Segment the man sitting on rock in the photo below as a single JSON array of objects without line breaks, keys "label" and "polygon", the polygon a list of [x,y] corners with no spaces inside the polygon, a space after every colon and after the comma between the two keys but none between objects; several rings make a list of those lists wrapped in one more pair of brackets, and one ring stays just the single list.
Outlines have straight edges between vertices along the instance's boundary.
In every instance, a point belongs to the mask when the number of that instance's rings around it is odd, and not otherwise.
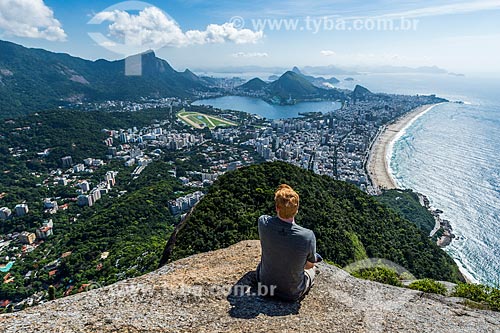
[{"label": "man sitting on rock", "polygon": [[260,284],[266,286],[265,290],[269,291],[269,295],[260,296],[275,296],[288,301],[295,301],[301,299],[309,290],[313,284],[315,276],[315,269],[314,265],[316,261],[316,239],[313,231],[296,224],[294,218],[298,212],[299,202],[299,196],[289,185],[281,184],[275,193],[275,204],[277,216],[273,217],[266,215],[261,216],[258,221],[258,228],[262,251],[261,261],[257,268],[257,278]]}]

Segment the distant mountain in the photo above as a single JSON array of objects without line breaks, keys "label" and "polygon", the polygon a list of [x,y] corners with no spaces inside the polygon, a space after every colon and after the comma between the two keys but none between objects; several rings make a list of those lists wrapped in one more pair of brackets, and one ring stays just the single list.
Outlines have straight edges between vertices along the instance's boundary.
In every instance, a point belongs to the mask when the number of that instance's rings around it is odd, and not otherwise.
[{"label": "distant mountain", "polygon": [[239,89],[250,92],[254,92],[262,90],[267,88],[268,87],[268,83],[267,83],[262,80],[258,78],[253,78],[255,79],[252,79],[246,83],[238,87],[238,89]]},{"label": "distant mountain", "polygon": [[154,52],[147,52],[133,57],[141,57],[142,63],[142,76],[125,76],[125,60],[113,61],[102,60],[90,61],[64,54],[50,52],[40,49],[30,49],[10,42],[0,41],[0,118],[9,117],[55,107],[68,102],[116,100],[133,100],[142,97],[189,97],[194,89],[207,89],[204,81],[188,70],[182,73],[176,71],[164,60],[157,58]]},{"label": "distant mountain", "polygon": [[236,74],[259,73],[283,73],[288,69],[285,67],[265,67],[253,65],[246,66],[235,66],[213,67],[196,67],[192,70],[197,73],[212,73],[229,74],[233,75]]},{"label": "distant mountain", "polygon": [[374,95],[373,93],[366,88],[362,86],[358,85],[356,85],[351,95],[353,100],[363,100],[368,98]]},{"label": "distant mountain", "polygon": [[321,88],[332,88],[332,85],[339,83],[340,81],[334,77],[329,78],[331,79],[326,79],[323,77],[316,77],[308,75],[306,75],[300,71],[299,67],[295,67],[291,70],[295,73],[301,75],[314,85]]},{"label": "distant mountain", "polygon": [[331,66],[308,66],[303,68],[305,72],[315,75],[358,75],[361,73],[374,73],[387,74],[391,73],[408,74],[417,73],[424,74],[445,74],[449,72],[436,66],[424,66],[413,68],[413,67],[384,65],[380,66],[357,66],[342,68]]},{"label": "distant mountain", "polygon": [[[405,74],[410,73],[419,74],[448,74],[447,70],[434,66],[429,66],[413,67],[384,65],[380,66],[363,66],[341,67],[330,65],[325,66],[306,66],[302,68],[303,73],[316,76],[349,76],[360,75],[368,73],[376,73],[385,74],[394,73]],[[200,73],[205,72],[227,74],[245,74],[252,73],[261,75],[261,73],[274,74],[269,80],[275,80],[274,76],[277,73],[282,73],[288,69],[281,67],[243,66],[241,67],[207,68],[199,68],[194,71]]]},{"label": "distant mountain", "polygon": [[[232,74],[263,73],[270,73],[274,74],[286,72],[287,68],[285,67],[274,67],[252,66],[229,66],[227,67],[199,67],[192,70],[198,73],[211,73]],[[307,66],[303,68],[304,72],[305,72],[311,75],[355,75],[360,74],[353,70],[348,69],[344,69],[331,65],[328,66]]]},{"label": "distant mountain", "polygon": [[181,72],[179,73],[181,77],[185,78],[187,80],[194,82],[199,82],[204,84],[203,80],[191,71],[188,69],[187,69],[183,72]]},{"label": "distant mountain", "polygon": [[273,96],[277,96],[283,98],[311,98],[318,97],[320,91],[313,84],[302,75],[291,71],[289,71],[284,74],[277,80],[273,82],[269,85],[269,91]]},{"label": "distant mountain", "polygon": [[311,74],[316,75],[356,75],[360,74],[357,71],[349,69],[344,69],[333,65],[330,65],[326,66],[308,66],[304,67],[304,71]]},{"label": "distant mountain", "polygon": [[299,69],[295,67],[293,71],[288,71],[269,84],[258,78],[255,78],[238,87],[236,91],[244,94],[251,93],[255,96],[259,96],[273,103],[286,104],[295,103],[299,101],[310,100],[322,98],[327,99],[338,99],[342,100],[346,98],[345,92],[335,89],[326,89],[322,85],[318,86],[310,82],[318,79],[302,74]]}]

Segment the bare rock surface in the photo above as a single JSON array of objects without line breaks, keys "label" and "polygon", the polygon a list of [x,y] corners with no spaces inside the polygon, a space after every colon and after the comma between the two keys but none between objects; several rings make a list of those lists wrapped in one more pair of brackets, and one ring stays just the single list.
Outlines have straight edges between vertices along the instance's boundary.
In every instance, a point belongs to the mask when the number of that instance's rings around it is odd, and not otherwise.
[{"label": "bare rock surface", "polygon": [[448,332],[500,332],[500,313],[465,308],[457,300],[357,279],[342,270],[326,264],[320,264],[316,284],[308,295],[299,303],[288,303],[254,295],[256,288],[250,288],[254,279],[254,270],[260,259],[260,245],[258,241],[244,241],[225,249],[192,256],[172,263],[152,273],[105,287],[60,299],[16,313],[0,315],[1,332],[214,332]]}]

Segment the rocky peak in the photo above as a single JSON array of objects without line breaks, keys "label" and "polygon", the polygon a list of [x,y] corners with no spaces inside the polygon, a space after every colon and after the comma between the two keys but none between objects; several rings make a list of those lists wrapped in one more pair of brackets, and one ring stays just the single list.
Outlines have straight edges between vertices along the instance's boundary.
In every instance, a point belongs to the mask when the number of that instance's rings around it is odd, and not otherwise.
[{"label": "rocky peak", "polygon": [[320,264],[316,284],[301,303],[291,303],[255,296],[244,286],[251,285],[255,268],[260,259],[260,246],[258,241],[244,241],[225,249],[196,255],[174,262],[154,272],[105,287],[60,299],[16,313],[0,315],[0,323],[3,332],[215,332],[297,332],[302,331],[335,332],[497,332],[500,324],[500,315],[494,312],[475,310],[460,305],[457,300],[357,279],[340,269],[326,264]]}]

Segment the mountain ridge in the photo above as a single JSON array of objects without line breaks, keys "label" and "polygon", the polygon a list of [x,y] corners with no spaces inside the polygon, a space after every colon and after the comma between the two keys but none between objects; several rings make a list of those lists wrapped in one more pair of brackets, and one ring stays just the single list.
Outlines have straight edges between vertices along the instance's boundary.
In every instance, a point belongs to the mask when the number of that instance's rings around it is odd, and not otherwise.
[{"label": "mountain ridge", "polygon": [[237,88],[245,91],[254,92],[259,91],[265,89],[270,85],[259,78],[254,78]]},{"label": "mountain ridge", "polygon": [[[17,44],[0,40],[0,117],[9,117],[57,107],[62,104],[89,101],[93,102],[97,101],[129,99],[133,100],[143,97],[191,97],[193,89],[204,90],[208,89],[200,78],[190,71],[178,72],[172,68],[168,62],[156,57],[155,53],[150,51],[120,60],[110,61],[102,59],[94,61],[87,60],[64,53],[56,53],[40,49],[27,48]],[[142,76],[125,76],[125,61],[139,58],[143,62],[136,62],[141,65]]]},{"label": "mountain ridge", "polygon": [[339,83],[340,81],[334,77],[329,78],[331,79],[326,79],[323,77],[317,77],[309,75],[304,74],[296,65],[292,70],[294,72],[300,75],[301,75],[309,81],[314,85],[320,88],[330,87],[335,84]]},{"label": "mountain ridge", "polygon": [[304,98],[311,97],[315,97],[318,93],[318,91],[314,85],[301,75],[298,74],[292,71],[287,71],[277,80],[271,83],[269,87],[271,94],[278,96],[285,99],[291,96],[300,96]]},{"label": "mountain ridge", "polygon": [[317,78],[302,74],[299,69],[295,67],[292,71],[287,71],[275,80],[269,83],[265,82],[259,78],[254,78],[236,88],[236,91],[243,94],[248,93],[265,97],[266,100],[276,104],[294,104],[301,101],[325,99],[338,99],[343,100],[347,97],[346,93],[337,89],[326,89],[325,83],[330,84],[330,81],[323,78]]}]

